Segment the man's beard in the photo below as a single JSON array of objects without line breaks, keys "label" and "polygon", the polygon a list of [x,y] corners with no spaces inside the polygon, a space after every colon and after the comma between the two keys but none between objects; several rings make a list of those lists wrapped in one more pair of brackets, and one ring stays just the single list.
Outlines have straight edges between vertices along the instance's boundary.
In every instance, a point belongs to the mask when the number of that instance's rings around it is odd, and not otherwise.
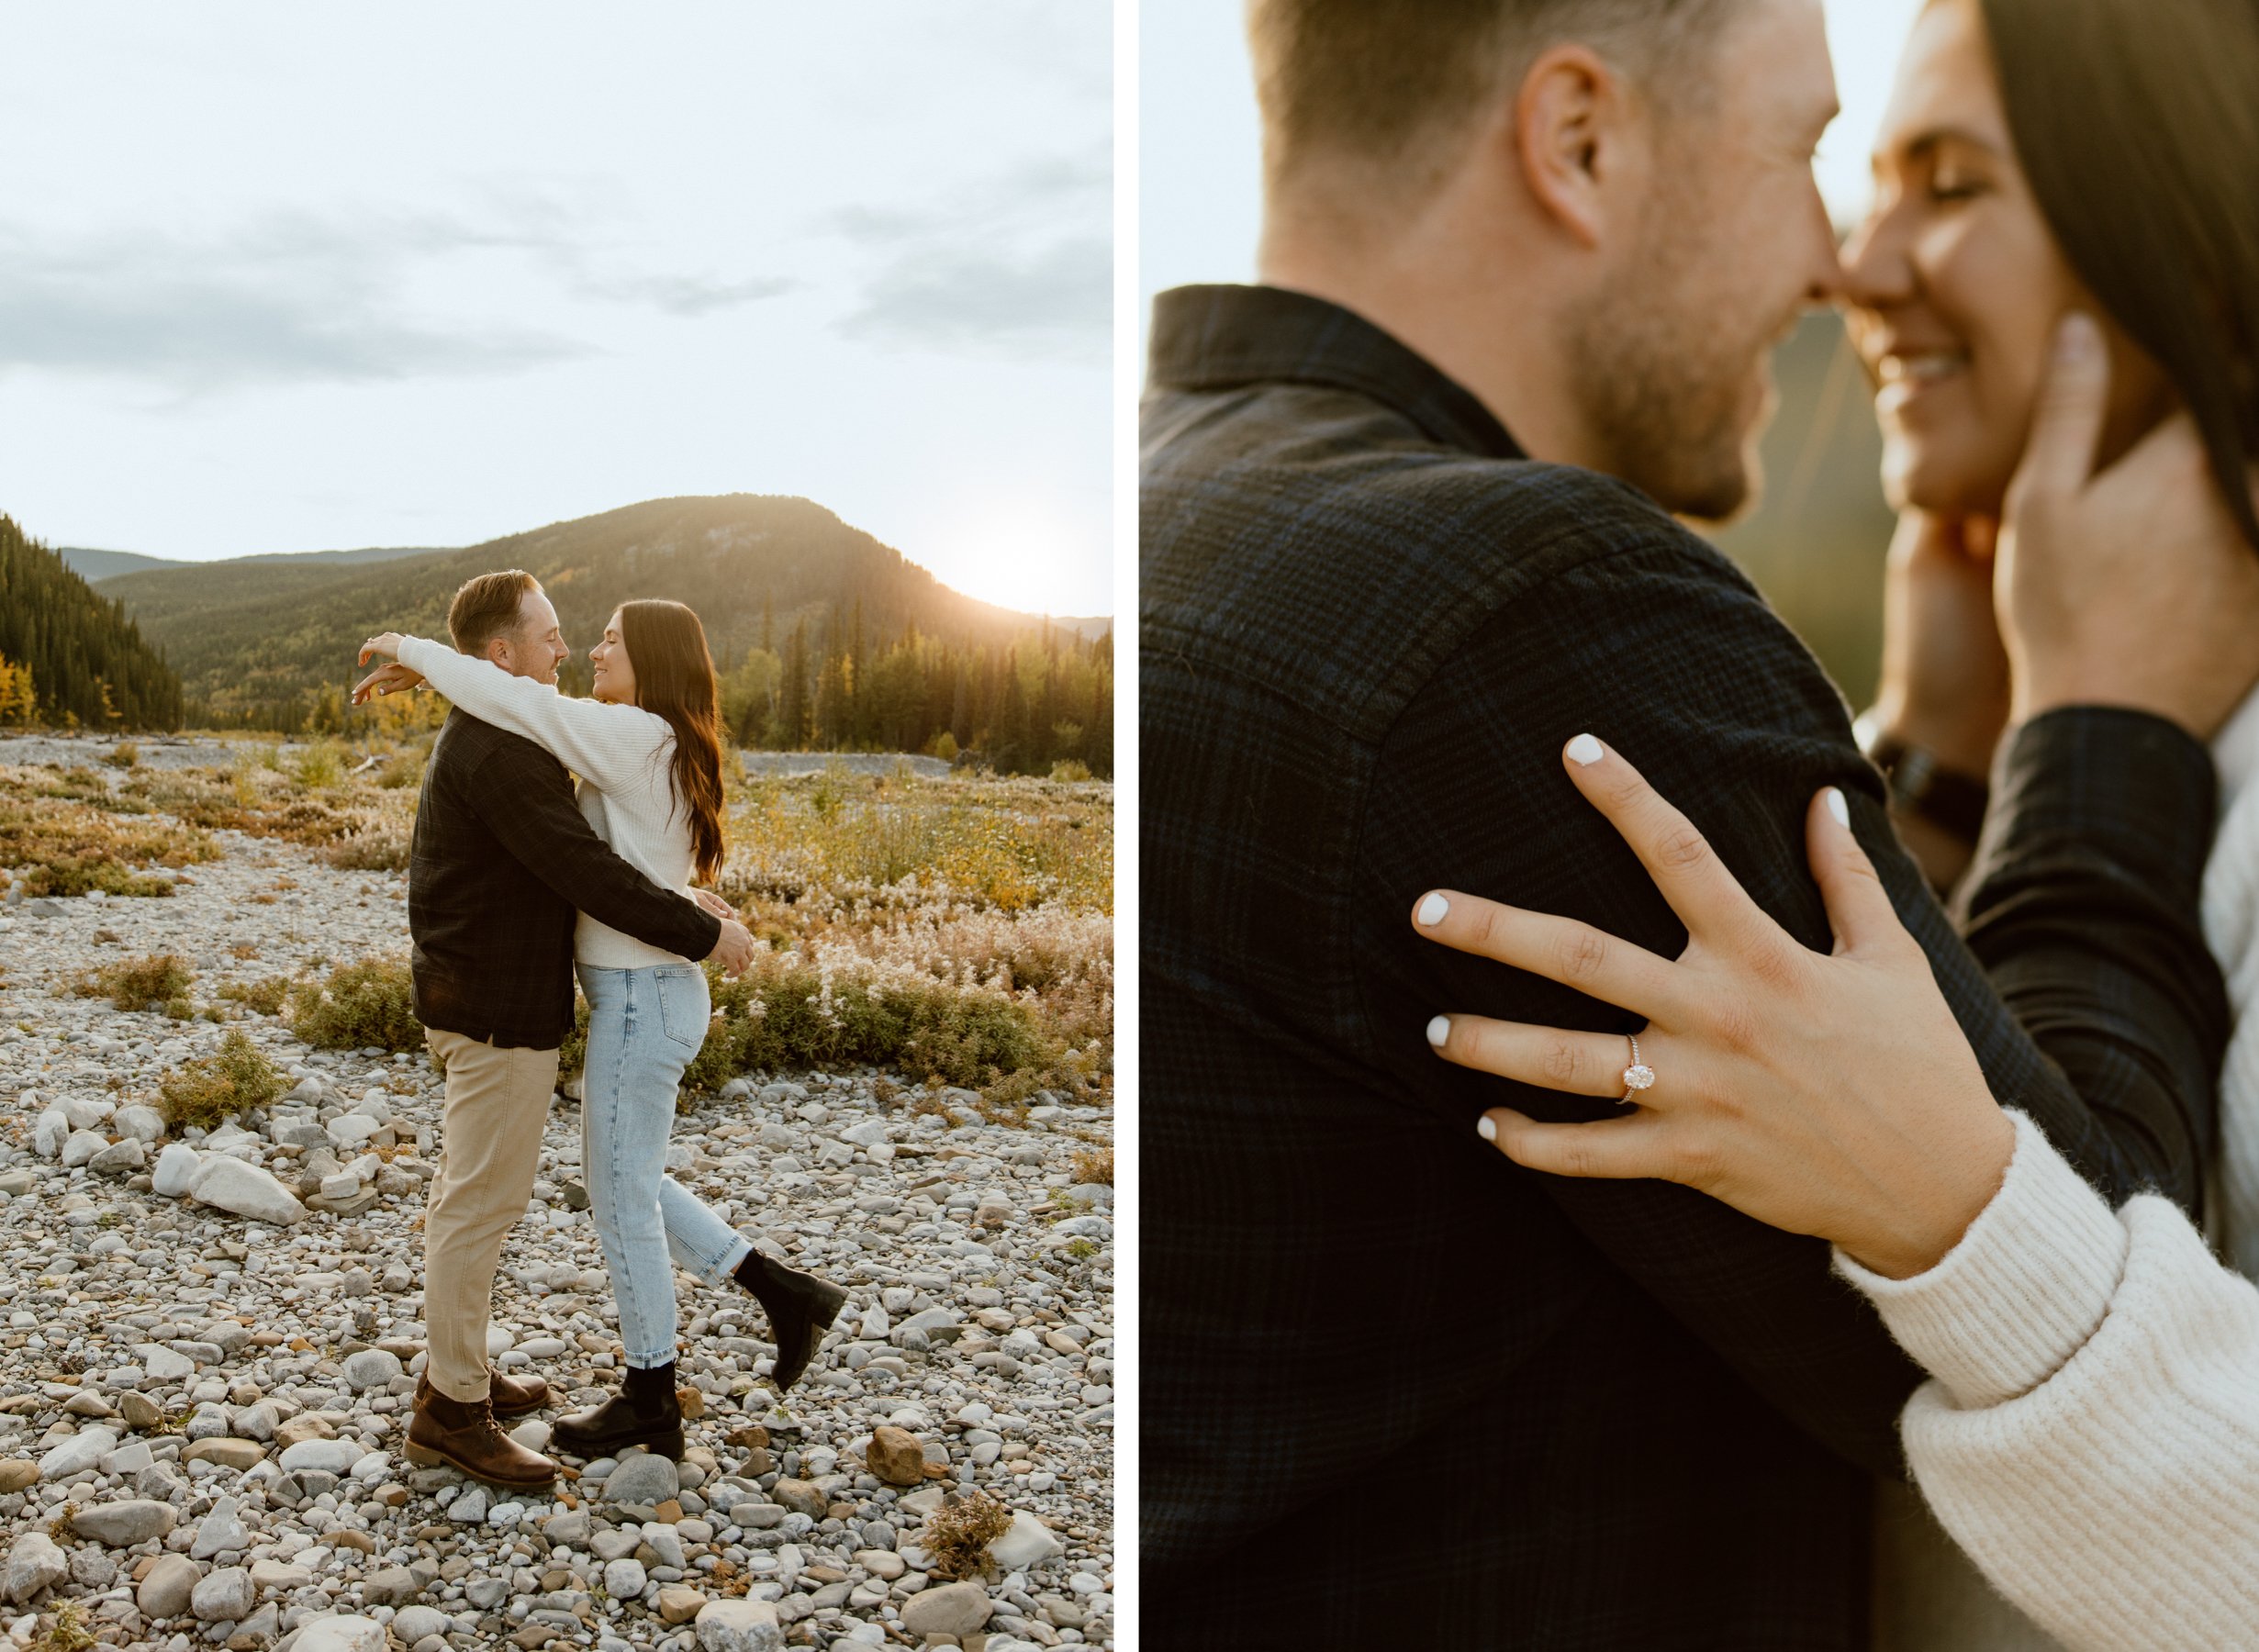
[{"label": "man's beard", "polygon": [[1735,320],[1731,308],[1695,290],[1686,273],[1709,263],[1700,232],[1688,224],[1702,216],[1681,202],[1672,212],[1676,226],[1649,225],[1646,253],[1620,278],[1596,293],[1568,323],[1571,381],[1610,474],[1638,487],[1672,513],[1714,522],[1730,519],[1756,496],[1760,476],[1747,403],[1764,343],[1720,337],[1720,328]]}]

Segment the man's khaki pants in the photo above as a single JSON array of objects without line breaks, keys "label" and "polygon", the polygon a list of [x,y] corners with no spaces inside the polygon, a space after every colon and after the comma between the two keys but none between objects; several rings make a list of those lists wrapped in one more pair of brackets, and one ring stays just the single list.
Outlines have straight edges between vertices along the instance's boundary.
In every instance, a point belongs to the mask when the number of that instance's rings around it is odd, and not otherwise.
[{"label": "man's khaki pants", "polygon": [[427,1375],[436,1390],[460,1402],[484,1400],[490,1390],[486,1342],[494,1277],[507,1234],[527,1211],[537,1167],[539,1149],[558,1069],[559,1051],[496,1047],[451,1032],[427,1029],[427,1042],[444,1070],[446,1085],[440,1166],[431,1185],[425,1218],[425,1312],[429,1353]]}]

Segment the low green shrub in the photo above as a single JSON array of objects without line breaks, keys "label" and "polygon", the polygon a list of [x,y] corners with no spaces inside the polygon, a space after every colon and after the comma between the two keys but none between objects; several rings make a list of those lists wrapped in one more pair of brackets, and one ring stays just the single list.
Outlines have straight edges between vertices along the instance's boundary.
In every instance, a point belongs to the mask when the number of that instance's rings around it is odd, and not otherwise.
[{"label": "low green shrub", "polygon": [[274,1016],[282,1013],[292,985],[286,977],[271,977],[253,983],[231,981],[220,986],[217,995],[219,999],[235,1002],[262,1015]]},{"label": "low green shrub", "polygon": [[184,999],[195,976],[186,963],[173,954],[163,954],[126,960],[82,975],[72,986],[76,997],[108,998],[116,1008],[124,1011],[138,1011],[166,1007],[171,1001]]},{"label": "low green shrub", "polygon": [[708,1090],[741,1073],[867,1066],[894,1067],[912,1077],[962,1086],[985,1085],[1025,1069],[1047,1067],[1058,1053],[1033,1009],[999,994],[935,981],[828,979],[804,966],[788,965],[732,983],[710,972],[715,1015],[705,1042],[684,1077],[685,1088]]},{"label": "low green shrub", "polygon": [[292,1029],[297,1037],[315,1047],[332,1050],[375,1047],[397,1052],[423,1049],[424,1032],[414,1012],[412,981],[408,965],[402,960],[368,958],[332,969],[326,980],[301,983],[294,989]]},{"label": "low green shrub", "polygon": [[195,1059],[166,1076],[161,1083],[161,1112],[174,1131],[196,1127],[210,1130],[254,1108],[266,1106],[281,1095],[285,1086],[282,1076],[240,1030],[229,1030],[214,1055]]}]

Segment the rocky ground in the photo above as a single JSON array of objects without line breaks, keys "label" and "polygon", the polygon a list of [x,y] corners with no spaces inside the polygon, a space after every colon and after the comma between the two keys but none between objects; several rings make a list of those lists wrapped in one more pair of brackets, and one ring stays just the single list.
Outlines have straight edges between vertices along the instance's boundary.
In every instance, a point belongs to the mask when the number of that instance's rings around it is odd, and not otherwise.
[{"label": "rocky ground", "polygon": [[[422,1354],[420,1213],[441,1143],[442,1087],[422,1056],[308,1050],[276,1019],[237,1021],[296,1087],[268,1111],[174,1141],[151,1108],[163,1072],[216,1047],[227,1028],[57,993],[62,983],[101,962],[172,951],[196,967],[198,1005],[219,987],[405,946],[405,882],[396,875],[338,872],[290,845],[219,832],[224,858],[189,869],[171,899],[23,901],[0,910],[0,1627],[14,1644],[106,1645],[336,1652],[556,1644],[619,1647],[1112,1645],[1112,1189],[1076,1181],[1072,1156],[1111,1138],[1104,1109],[1037,1107],[1023,1128],[984,1122],[961,1091],[923,1114],[878,1073],[754,1075],[677,1121],[673,1172],[775,1254],[849,1285],[852,1300],[810,1376],[779,1404],[764,1381],[774,1352],[752,1299],[679,1277],[692,1444],[679,1466],[644,1456],[575,1464],[550,1496],[508,1494],[405,1461],[400,1446]],[[490,1342],[500,1366],[543,1374],[565,1410],[599,1400],[617,1380],[616,1315],[579,1188],[576,1107],[554,1103],[533,1203],[505,1249]],[[928,1521],[956,1487],[986,1490],[1013,1512],[983,1575],[955,1583],[936,1575]]]}]

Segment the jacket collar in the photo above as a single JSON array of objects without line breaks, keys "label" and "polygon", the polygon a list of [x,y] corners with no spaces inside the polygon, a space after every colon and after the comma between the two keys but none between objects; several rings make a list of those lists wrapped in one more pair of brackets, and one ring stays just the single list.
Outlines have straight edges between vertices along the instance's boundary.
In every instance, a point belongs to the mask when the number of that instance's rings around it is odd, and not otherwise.
[{"label": "jacket collar", "polygon": [[1155,301],[1149,355],[1150,385],[1156,389],[1214,390],[1276,382],[1325,385],[1368,396],[1406,417],[1435,441],[1475,453],[1504,459],[1526,456],[1507,430],[1473,395],[1392,336],[1351,311],[1327,300],[1279,288],[1252,285],[1192,285],[1163,292]]}]

